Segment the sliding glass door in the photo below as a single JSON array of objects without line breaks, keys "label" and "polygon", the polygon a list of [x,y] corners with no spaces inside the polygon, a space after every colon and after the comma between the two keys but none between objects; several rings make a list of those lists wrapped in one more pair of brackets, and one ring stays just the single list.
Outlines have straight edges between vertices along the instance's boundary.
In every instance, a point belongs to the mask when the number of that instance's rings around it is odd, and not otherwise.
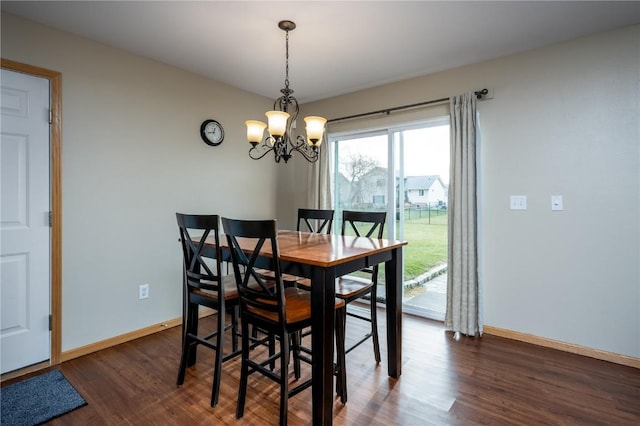
[{"label": "sliding glass door", "polygon": [[[356,210],[387,211],[387,238],[407,240],[409,244],[404,249],[404,311],[436,319],[443,319],[446,302],[447,223],[447,205],[449,174],[449,126],[448,117],[439,120],[366,132],[330,136],[334,207],[336,211],[335,232],[340,233],[342,210]],[[384,298],[384,289],[379,289],[378,296]]]}]

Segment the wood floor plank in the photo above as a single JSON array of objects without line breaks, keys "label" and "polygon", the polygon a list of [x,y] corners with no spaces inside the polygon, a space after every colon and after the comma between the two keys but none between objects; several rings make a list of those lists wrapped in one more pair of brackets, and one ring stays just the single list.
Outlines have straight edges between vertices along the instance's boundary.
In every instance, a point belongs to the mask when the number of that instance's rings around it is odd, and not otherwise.
[{"label": "wood floor plank", "polygon": [[[397,381],[386,375],[386,364],[376,365],[370,343],[362,345],[347,356],[349,401],[344,406],[336,399],[334,407],[334,425],[527,425],[538,424],[561,425],[640,425],[640,370],[629,367],[490,335],[479,338],[463,338],[457,342],[441,323],[405,315],[403,325],[403,374]],[[53,421],[49,425],[189,425],[212,424],[262,425],[278,424],[278,386],[274,383],[258,375],[250,376],[246,410],[243,419],[235,419],[236,400],[239,381],[239,359],[226,362],[223,367],[220,401],[216,408],[209,407],[212,378],[213,352],[199,349],[197,365],[187,370],[184,386],[175,385],[180,354],[180,326],[66,362],[58,367],[89,404]],[[289,405],[289,425],[311,425],[311,390],[307,389],[291,399]],[[349,336],[358,336],[365,330],[351,318],[347,328]],[[386,360],[384,322],[380,331],[383,360]],[[214,316],[203,320],[203,325],[214,326]],[[304,367],[303,376],[310,374],[310,368]],[[3,387],[19,379],[2,382]]]}]

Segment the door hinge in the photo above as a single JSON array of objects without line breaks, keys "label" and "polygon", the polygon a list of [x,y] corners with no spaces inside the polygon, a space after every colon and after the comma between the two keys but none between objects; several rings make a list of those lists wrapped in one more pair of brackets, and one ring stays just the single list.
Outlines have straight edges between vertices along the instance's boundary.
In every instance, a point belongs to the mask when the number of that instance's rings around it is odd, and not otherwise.
[{"label": "door hinge", "polygon": [[49,315],[49,331],[52,331],[52,327],[53,321],[52,315]]},{"label": "door hinge", "polygon": [[52,211],[49,211],[48,218],[49,223],[49,227],[52,227]]},{"label": "door hinge", "polygon": [[49,124],[52,124],[52,111],[53,110],[49,109]]}]

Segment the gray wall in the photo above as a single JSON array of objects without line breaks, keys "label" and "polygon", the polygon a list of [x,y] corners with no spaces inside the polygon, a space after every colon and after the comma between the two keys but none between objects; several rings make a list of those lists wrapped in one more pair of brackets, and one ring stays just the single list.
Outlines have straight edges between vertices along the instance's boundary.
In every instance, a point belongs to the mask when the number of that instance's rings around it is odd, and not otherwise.
[{"label": "gray wall", "polygon": [[[486,325],[629,356],[640,357],[640,98],[640,25],[504,58],[405,81],[305,105],[303,114],[323,115],[332,118],[440,98],[486,87],[494,88],[494,99],[478,103],[482,143],[480,157],[480,269],[483,286],[484,318]],[[425,111],[333,126],[329,131],[380,126],[381,122],[412,120],[437,115],[437,111]],[[509,211],[509,197],[512,193],[528,195],[528,211]],[[564,211],[551,211],[550,195],[564,195]],[[306,171],[296,169],[297,180],[304,180]],[[293,203],[302,203],[305,199],[291,197]]]}]

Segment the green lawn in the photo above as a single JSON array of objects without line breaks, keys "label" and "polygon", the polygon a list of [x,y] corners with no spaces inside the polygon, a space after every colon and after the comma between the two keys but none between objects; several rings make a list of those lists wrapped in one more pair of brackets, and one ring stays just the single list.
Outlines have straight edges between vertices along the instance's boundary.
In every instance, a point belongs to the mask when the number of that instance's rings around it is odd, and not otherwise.
[{"label": "green lawn", "polygon": [[411,215],[405,213],[405,229],[404,238],[408,243],[404,249],[405,273],[405,280],[409,280],[415,278],[421,274],[436,266],[447,262],[447,218],[446,211],[439,212],[439,215],[432,214],[429,220],[428,214],[422,213],[422,218],[418,217],[415,211],[411,211]]}]

